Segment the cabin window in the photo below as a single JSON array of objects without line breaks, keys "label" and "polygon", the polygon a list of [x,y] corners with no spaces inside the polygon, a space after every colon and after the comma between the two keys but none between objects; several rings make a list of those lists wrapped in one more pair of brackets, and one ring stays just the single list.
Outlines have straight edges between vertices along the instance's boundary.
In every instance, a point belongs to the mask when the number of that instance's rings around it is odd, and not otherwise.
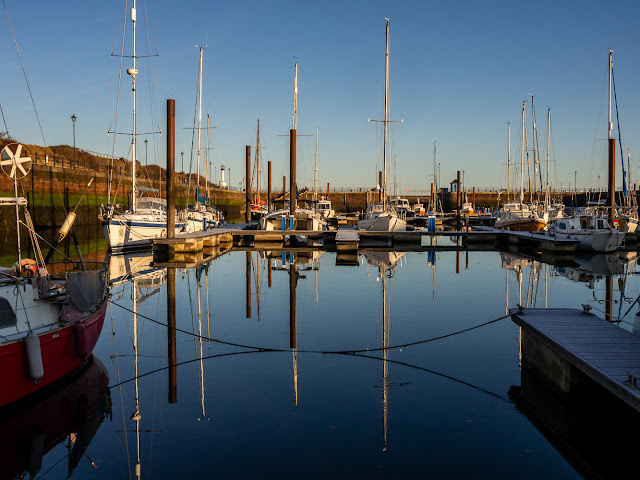
[{"label": "cabin window", "polygon": [[559,229],[564,230],[566,230],[567,227],[565,223],[559,223]]},{"label": "cabin window", "polygon": [[600,229],[604,229],[604,227],[603,220],[598,220],[598,228]]},{"label": "cabin window", "polygon": [[584,229],[588,229],[588,224],[587,219],[584,219],[583,217],[581,224],[582,222],[581,228]]},{"label": "cabin window", "polygon": [[3,297],[0,297],[0,328],[4,328],[9,327],[16,326],[16,316],[14,311],[7,299]]}]

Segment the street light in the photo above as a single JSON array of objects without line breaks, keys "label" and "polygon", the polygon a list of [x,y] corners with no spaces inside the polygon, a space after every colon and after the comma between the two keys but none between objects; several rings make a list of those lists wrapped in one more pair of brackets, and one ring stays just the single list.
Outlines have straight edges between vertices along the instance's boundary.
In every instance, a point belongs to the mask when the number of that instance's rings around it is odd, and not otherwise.
[{"label": "street light", "polygon": [[75,123],[77,118],[74,113],[73,115],[72,113],[71,119],[73,123],[73,150],[74,148],[73,155],[73,159],[74,165],[75,167],[76,157],[76,150],[75,131]]},{"label": "street light", "polygon": [[146,139],[144,140],[145,148],[145,166],[147,169],[148,165],[148,140]]},{"label": "street light", "polygon": [[[184,153],[182,150],[181,155],[181,170],[184,175]],[[183,184],[184,182],[184,176],[183,178]]]}]

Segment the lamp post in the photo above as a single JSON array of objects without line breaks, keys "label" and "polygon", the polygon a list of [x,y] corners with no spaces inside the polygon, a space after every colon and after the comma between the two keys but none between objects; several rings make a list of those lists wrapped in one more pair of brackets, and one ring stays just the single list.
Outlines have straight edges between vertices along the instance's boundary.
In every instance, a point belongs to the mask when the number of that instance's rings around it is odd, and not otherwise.
[{"label": "lamp post", "polygon": [[[181,171],[184,175],[184,153],[182,150],[181,155]],[[183,183],[184,181],[184,176],[183,178]]]},{"label": "lamp post", "polygon": [[145,148],[145,168],[149,167],[148,166],[148,140],[146,139],[144,140]]},{"label": "lamp post", "polygon": [[73,159],[74,165],[75,167],[76,157],[76,150],[75,131],[75,124],[77,117],[74,115],[76,114],[72,114],[71,118],[73,125]]}]

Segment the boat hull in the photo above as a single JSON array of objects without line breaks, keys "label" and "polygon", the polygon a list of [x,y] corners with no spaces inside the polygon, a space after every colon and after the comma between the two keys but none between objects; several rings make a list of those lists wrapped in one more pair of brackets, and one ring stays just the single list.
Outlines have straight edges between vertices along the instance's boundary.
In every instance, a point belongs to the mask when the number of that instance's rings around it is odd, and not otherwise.
[{"label": "boat hull", "polygon": [[[110,249],[115,252],[123,251],[131,249],[150,248],[152,239],[166,238],[167,226],[166,222],[156,221],[145,221],[127,220],[115,218],[103,223],[103,231]],[[192,227],[191,231],[197,231],[202,230],[202,223],[195,221],[188,222]],[[186,224],[183,222],[176,222],[175,232],[180,234],[184,229]]]},{"label": "boat hull", "polygon": [[406,231],[407,222],[394,215],[380,215],[380,216],[358,220],[357,225],[359,229],[370,231],[379,231],[383,232],[398,231]]},{"label": "boat hull", "polygon": [[545,228],[546,224],[543,219],[523,219],[519,220],[505,220],[503,221],[497,220],[494,227],[506,230],[514,231],[537,232],[542,230]]},{"label": "boat hull", "polygon": [[573,233],[569,235],[556,232],[552,232],[559,238],[562,238],[574,240],[579,240],[579,244],[576,245],[576,249],[585,251],[606,252],[612,252],[621,247],[624,242],[624,233],[617,231],[602,231],[604,232],[586,233]]},{"label": "boat hull", "polygon": [[[38,335],[40,343],[42,362],[44,369],[44,375],[37,385],[30,377],[26,360],[24,339],[9,342],[0,346],[0,404],[1,408],[35,394],[77,371],[86,362],[97,342],[102,330],[107,304],[104,300],[97,310],[80,321],[67,324]],[[84,352],[79,351],[79,344],[83,345]],[[78,324],[82,324],[83,328],[73,327]],[[79,340],[79,335],[83,335],[82,344]]]}]

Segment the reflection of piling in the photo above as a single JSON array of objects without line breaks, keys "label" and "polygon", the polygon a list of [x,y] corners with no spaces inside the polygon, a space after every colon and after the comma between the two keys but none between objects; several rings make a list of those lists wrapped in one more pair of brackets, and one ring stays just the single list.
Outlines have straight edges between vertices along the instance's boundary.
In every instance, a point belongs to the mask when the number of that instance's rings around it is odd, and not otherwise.
[{"label": "reflection of piling", "polygon": [[606,320],[612,322],[613,320],[613,276],[606,276]]},{"label": "reflection of piling", "polygon": [[168,327],[167,331],[168,335],[168,363],[169,379],[168,400],[170,404],[177,404],[177,362],[176,343],[175,288],[175,268],[167,268],[167,323]]},{"label": "reflection of piling", "polygon": [[245,190],[246,194],[245,203],[246,203],[245,210],[245,220],[247,223],[251,221],[251,177],[250,173],[251,165],[251,148],[248,144],[246,147],[246,183]]},{"label": "reflection of piling", "polygon": [[290,132],[290,198],[290,215],[293,216],[295,215],[296,203],[297,187],[296,182],[296,146],[297,144],[296,129],[291,129]]},{"label": "reflection of piling", "polygon": [[297,348],[297,334],[296,317],[296,293],[297,271],[294,263],[291,262],[289,272],[289,293],[290,329],[290,348]]},{"label": "reflection of piling", "polygon": [[167,99],[167,152],[166,150],[167,166],[166,190],[167,198],[167,238],[175,238],[175,191],[174,182],[175,160],[175,99]]},{"label": "reflection of piling", "polygon": [[268,287],[271,288],[272,286],[272,259],[270,258],[268,258]]},{"label": "reflection of piling", "polygon": [[246,318],[251,318],[251,254],[250,250],[245,252],[246,256]]},{"label": "reflection of piling", "polygon": [[460,272],[460,253],[458,249],[456,252],[456,273],[459,274]]}]

